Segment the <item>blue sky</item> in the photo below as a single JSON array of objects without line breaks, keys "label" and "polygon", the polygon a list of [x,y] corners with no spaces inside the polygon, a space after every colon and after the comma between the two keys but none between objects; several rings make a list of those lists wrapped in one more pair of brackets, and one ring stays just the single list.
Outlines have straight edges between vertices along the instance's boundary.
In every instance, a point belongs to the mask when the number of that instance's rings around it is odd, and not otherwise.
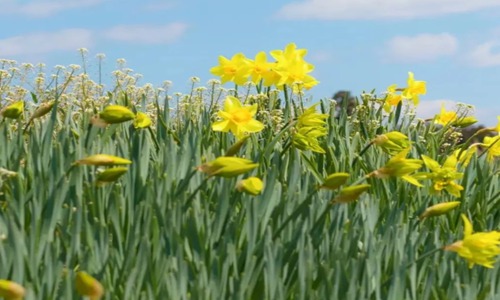
[{"label": "blue sky", "polygon": [[128,67],[143,75],[141,83],[149,82],[159,87],[164,80],[173,80],[173,91],[189,92],[190,76],[198,76],[203,84],[213,77],[208,70],[217,64],[218,55],[229,57],[240,51],[252,59],[257,52],[283,48],[292,41],[300,48],[308,49],[307,60],[315,65],[314,75],[321,83],[309,91],[315,100],[332,96],[336,90],[347,89],[358,95],[364,90],[382,92],[391,84],[405,85],[408,70],[414,72],[416,80],[427,80],[427,95],[423,96],[419,111],[420,117],[428,117],[438,112],[442,102],[451,110],[456,102],[472,103],[476,108],[476,115],[482,124],[495,126],[500,109],[500,0],[380,0],[376,1],[360,0],[237,1],[219,0],[208,1],[182,0],[163,1],[151,0],[134,1],[130,0],[0,0],[0,58],[14,59],[20,62],[45,63],[48,67],[81,63],[77,48],[88,48],[90,67],[97,73],[95,54],[105,53],[105,76],[111,78],[111,71],[116,68],[116,58],[126,58]]}]

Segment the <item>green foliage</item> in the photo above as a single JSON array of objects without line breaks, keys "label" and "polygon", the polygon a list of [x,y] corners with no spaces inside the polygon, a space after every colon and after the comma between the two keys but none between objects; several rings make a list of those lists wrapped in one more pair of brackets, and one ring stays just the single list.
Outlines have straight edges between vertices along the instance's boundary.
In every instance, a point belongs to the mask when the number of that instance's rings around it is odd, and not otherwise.
[{"label": "green foliage", "polygon": [[[211,131],[214,110],[222,101],[214,83],[207,95],[195,87],[190,94],[173,97],[156,90],[126,86],[120,81],[107,95],[90,83],[95,91],[64,82],[30,96],[42,103],[55,98],[54,109],[25,128],[25,120],[4,119],[0,124],[0,202],[0,278],[18,282],[26,288],[26,299],[79,299],[74,284],[76,271],[84,270],[101,282],[107,299],[481,299],[498,299],[500,295],[500,263],[490,270],[477,266],[469,270],[466,262],[454,253],[442,251],[442,247],[462,238],[461,213],[469,214],[477,232],[500,229],[500,186],[498,162],[487,162],[484,156],[474,156],[468,166],[460,170],[465,173],[460,183],[464,188],[459,199],[447,194],[430,194],[430,181],[423,181],[425,188],[418,188],[398,178],[365,178],[367,174],[385,165],[390,156],[377,147],[365,148],[377,135],[397,130],[408,136],[414,145],[409,156],[418,159],[423,153],[441,163],[458,147],[446,140],[450,128],[426,124],[401,111],[401,105],[387,116],[383,113],[380,99],[364,97],[360,105],[348,113],[346,104],[341,108],[326,100],[319,103],[320,113],[326,114],[327,135],[318,140],[325,153],[299,150],[293,146],[291,129],[305,102],[299,95],[284,99],[272,90],[257,96],[239,92],[246,103],[259,103],[258,119],[266,125],[263,131],[252,136],[232,152],[260,164],[252,174],[264,180],[264,190],[256,197],[235,190],[236,183],[247,175],[231,178],[209,177],[195,168],[226,153],[236,141],[231,134]],[[98,127],[93,118],[109,104],[124,105],[134,111],[146,111],[154,120],[148,131],[135,129],[131,122]],[[117,181],[104,185],[97,184],[99,171],[97,166],[74,165],[75,161],[96,154],[114,155],[131,160],[128,170]],[[364,181],[371,186],[355,203],[331,204],[339,192],[318,188],[328,175],[337,172],[349,173],[346,187]],[[420,221],[418,217],[428,206],[451,200],[461,201],[461,206],[445,215]],[[274,111],[281,101],[287,101],[283,115],[291,117],[285,123]],[[37,108],[27,105],[24,114],[29,117]]]}]

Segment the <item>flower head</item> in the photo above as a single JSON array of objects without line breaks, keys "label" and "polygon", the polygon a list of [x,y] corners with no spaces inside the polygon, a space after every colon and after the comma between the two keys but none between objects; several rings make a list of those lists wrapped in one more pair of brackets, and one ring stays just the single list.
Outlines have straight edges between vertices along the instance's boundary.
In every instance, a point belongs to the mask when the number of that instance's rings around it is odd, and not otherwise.
[{"label": "flower head", "polygon": [[225,99],[224,110],[217,112],[218,116],[223,119],[212,124],[212,129],[215,131],[219,131],[226,132],[230,131],[239,139],[243,138],[246,133],[254,133],[263,130],[264,124],[254,119],[253,118],[257,111],[257,103],[250,106],[243,106],[237,97],[229,96]]},{"label": "flower head", "polygon": [[417,178],[409,174],[415,171],[422,167],[423,161],[416,159],[407,159],[406,157],[410,149],[411,148],[407,148],[391,158],[386,164],[385,166],[368,174],[367,177],[385,178],[388,177],[399,177],[408,182],[414,185],[421,187],[422,185]]},{"label": "flower head", "polygon": [[444,126],[447,125],[454,123],[457,119],[458,117],[456,112],[454,111],[447,111],[445,108],[444,104],[442,104],[440,113],[435,116],[434,119],[434,123],[439,124]]},{"label": "flower head", "polygon": [[400,132],[396,131],[392,131],[384,134],[379,135],[372,140],[372,143],[378,146],[385,152],[391,155],[394,155],[411,146],[411,143],[406,135]]},{"label": "flower head", "polygon": [[483,142],[481,145],[485,147],[487,152],[487,157],[488,161],[492,162],[495,158],[500,156],[500,135],[492,137],[487,136],[483,138]]},{"label": "flower head", "polygon": [[136,116],[133,123],[134,127],[138,129],[142,128],[146,128],[150,126],[152,122],[148,115],[142,112],[138,112],[136,115]]},{"label": "flower head", "polygon": [[460,197],[460,192],[464,188],[454,181],[463,177],[463,173],[459,173],[456,166],[458,162],[455,156],[452,155],[448,157],[442,166],[436,161],[425,155],[421,155],[425,165],[432,172],[422,172],[417,175],[420,177],[430,179],[434,182],[430,190],[434,193],[440,193],[444,189],[452,195],[456,197]]},{"label": "flower head", "polygon": [[97,183],[102,185],[103,184],[113,182],[120,178],[120,177],[128,171],[128,167],[113,167],[100,171],[97,175]]},{"label": "flower head", "polygon": [[297,122],[295,126],[295,131],[292,137],[293,144],[300,150],[309,150],[320,153],[325,153],[324,149],[319,145],[318,138],[327,135],[326,120],[329,115],[317,113],[316,109],[317,103],[307,109],[297,118]]},{"label": "flower head", "polygon": [[24,101],[17,101],[3,108],[0,112],[1,115],[5,118],[17,119],[20,117],[24,110]]},{"label": "flower head", "polygon": [[231,81],[239,85],[243,85],[247,81],[250,74],[251,70],[250,64],[247,58],[241,53],[236,53],[230,60],[223,56],[219,56],[219,65],[211,68],[210,72],[215,75],[221,77],[221,83],[223,84],[229,81]]},{"label": "flower head", "polygon": [[414,79],[414,75],[412,72],[408,72],[408,75],[407,86],[404,90],[402,94],[403,98],[408,99],[413,101],[415,105],[418,105],[419,101],[419,95],[425,95],[426,93],[426,82],[424,81],[418,81]]},{"label": "flower head", "polygon": [[261,193],[263,189],[263,183],[261,179],[256,177],[249,177],[249,178],[242,180],[238,182],[236,187],[238,191],[247,193],[255,196]]},{"label": "flower head", "polygon": [[464,237],[463,239],[445,247],[444,250],[453,251],[458,253],[458,255],[464,258],[468,261],[469,268],[473,268],[474,264],[478,264],[488,268],[493,268],[493,264],[497,255],[500,255],[500,232],[496,231],[473,233],[473,228],[471,223],[463,213],[461,216],[464,223]]},{"label": "flower head", "polygon": [[401,94],[396,94],[397,87],[396,83],[387,88],[386,96],[384,104],[384,109],[386,112],[390,112],[391,108],[391,107],[396,106],[400,103],[403,98]]}]

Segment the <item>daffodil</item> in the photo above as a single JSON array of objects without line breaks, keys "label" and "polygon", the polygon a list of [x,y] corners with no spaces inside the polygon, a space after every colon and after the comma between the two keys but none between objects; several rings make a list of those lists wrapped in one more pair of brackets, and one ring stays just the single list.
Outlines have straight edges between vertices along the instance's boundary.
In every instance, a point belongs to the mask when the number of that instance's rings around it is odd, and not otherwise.
[{"label": "daffodil", "polygon": [[325,153],[324,149],[319,145],[318,137],[319,138],[327,134],[326,124],[326,120],[329,115],[327,114],[321,114],[316,111],[316,106],[319,104],[316,104],[306,109],[297,119],[297,122],[294,128],[294,132],[292,136],[292,142],[298,149],[303,150],[309,150],[320,153]]},{"label": "daffodil", "polygon": [[458,162],[460,164],[464,167],[466,167],[469,163],[473,155],[477,153],[477,144],[473,144],[466,149],[464,150],[460,149],[456,149],[452,154]]},{"label": "daffodil", "polygon": [[236,187],[238,191],[247,193],[255,196],[261,193],[263,189],[263,183],[261,179],[257,177],[249,177],[249,178],[242,180],[238,182]]},{"label": "daffodil", "polygon": [[243,106],[237,97],[229,96],[225,99],[224,110],[218,112],[217,114],[222,120],[216,122],[212,124],[212,129],[215,131],[219,131],[226,132],[230,131],[239,139],[243,138],[246,133],[252,133],[259,132],[264,129],[264,124],[254,119],[253,118],[257,111],[257,103],[250,106]]},{"label": "daffodil", "polygon": [[139,129],[141,128],[145,128],[149,127],[152,123],[152,122],[149,116],[146,114],[142,112],[138,112],[135,117],[133,124],[135,128]]},{"label": "daffodil", "polygon": [[401,94],[397,94],[397,86],[398,85],[394,84],[387,88],[385,101],[384,104],[384,109],[386,112],[390,112],[391,108],[391,107],[396,106],[401,102],[403,98]]},{"label": "daffodil", "polygon": [[483,142],[481,145],[486,148],[488,161],[492,162],[495,158],[500,156],[500,135],[492,137],[487,136],[483,138]]},{"label": "daffodil", "polygon": [[418,105],[419,101],[419,96],[421,95],[425,95],[426,93],[426,82],[424,81],[418,81],[414,79],[414,75],[412,72],[408,72],[408,74],[407,87],[403,90],[402,94],[403,98],[410,100],[412,100],[415,105]]},{"label": "daffodil", "polygon": [[273,68],[274,72],[279,75],[279,79],[275,86],[280,87],[287,85],[293,87],[294,92],[298,92],[302,89],[309,89],[318,84],[319,82],[309,74],[314,68],[314,66],[303,59],[307,52],[307,49],[298,49],[294,43],[290,43],[285,48],[285,50],[274,50],[270,52],[271,56],[276,60],[276,64]]},{"label": "daffodil", "polygon": [[436,161],[425,155],[421,155],[425,165],[431,172],[422,172],[418,174],[419,177],[424,178],[431,179],[433,183],[431,190],[434,193],[440,193],[443,189],[452,195],[456,197],[460,197],[460,193],[464,188],[454,181],[463,177],[463,173],[459,173],[456,166],[458,162],[455,156],[451,155],[447,158],[442,166]]},{"label": "daffodil", "polygon": [[469,268],[471,268],[476,264],[489,268],[493,268],[493,263],[495,263],[495,257],[500,254],[500,232],[496,231],[473,233],[473,228],[471,222],[463,213],[461,216],[464,223],[464,235],[463,239],[445,247],[444,250],[452,251],[458,253],[458,255],[466,259],[468,263]]},{"label": "daffodil", "polygon": [[421,220],[428,217],[432,217],[442,215],[447,213],[459,206],[461,202],[459,201],[453,201],[449,202],[445,202],[436,204],[429,207],[422,213],[419,217]]},{"label": "daffodil", "polygon": [[96,279],[87,273],[82,271],[81,271],[76,274],[75,283],[75,287],[77,292],[82,296],[87,297],[91,300],[98,300],[102,298],[104,294],[104,289],[101,283]]},{"label": "daffodil", "polygon": [[247,58],[241,53],[236,53],[230,60],[223,56],[219,56],[219,65],[211,68],[210,71],[213,74],[221,78],[221,83],[223,84],[229,81],[233,82],[239,85],[245,84],[248,80],[249,76],[251,72],[251,67],[249,62]]},{"label": "daffodil", "polygon": [[396,131],[392,131],[390,132],[376,136],[372,141],[373,144],[381,148],[385,152],[391,155],[394,155],[411,146],[411,143],[406,135],[400,132]]},{"label": "daffodil", "polygon": [[21,116],[24,110],[24,101],[17,101],[5,107],[0,111],[0,116],[1,114],[4,118],[17,119]]},{"label": "daffodil", "polygon": [[267,57],[266,52],[262,51],[258,53],[257,54],[254,60],[248,60],[249,64],[251,81],[257,84],[262,80],[264,76],[270,72],[273,65],[272,63],[267,61]]},{"label": "daffodil", "polygon": [[408,182],[414,185],[421,187],[422,185],[415,176],[413,176],[410,174],[422,167],[424,161],[417,159],[407,159],[406,157],[409,152],[410,148],[407,148],[391,158],[389,160],[384,167],[378,169],[366,175],[368,177],[384,178],[391,177],[399,177]]},{"label": "daffodil", "polygon": [[444,126],[447,125],[451,124],[457,120],[458,116],[456,112],[454,111],[447,111],[445,108],[444,104],[442,104],[440,113],[435,116],[434,119],[434,123],[439,124]]},{"label": "daffodil", "polygon": [[227,157],[223,156],[215,159],[215,160],[206,163],[197,167],[198,170],[207,174],[211,176],[234,177],[243,174],[252,170],[256,168],[259,164],[247,159],[235,157]]}]

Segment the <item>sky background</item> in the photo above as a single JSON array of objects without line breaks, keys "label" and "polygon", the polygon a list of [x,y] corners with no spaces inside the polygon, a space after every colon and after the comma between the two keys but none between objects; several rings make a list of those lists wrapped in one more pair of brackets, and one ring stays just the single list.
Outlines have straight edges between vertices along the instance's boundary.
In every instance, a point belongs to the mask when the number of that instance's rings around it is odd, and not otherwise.
[{"label": "sky background", "polygon": [[439,111],[442,102],[452,110],[457,102],[472,104],[476,107],[476,115],[482,125],[495,125],[500,114],[500,0],[320,0],[278,1],[180,0],[164,1],[150,0],[0,0],[0,58],[14,59],[19,62],[45,63],[49,70],[56,65],[82,64],[78,48],[87,48],[90,70],[97,75],[97,54],[105,53],[104,76],[110,80],[118,58],[125,58],[128,67],[143,75],[140,83],[151,83],[159,87],[164,80],[173,80],[172,92],[189,92],[191,76],[198,76],[203,84],[213,77],[208,70],[218,64],[218,55],[229,57],[240,51],[252,59],[257,52],[282,49],[292,41],[299,47],[308,49],[306,60],[316,65],[313,74],[321,83],[307,92],[316,100],[331,97],[337,90],[349,90],[357,96],[364,90],[382,92],[391,84],[405,85],[408,71],[414,72],[416,80],[427,80],[427,95],[420,98],[419,117],[431,117]]}]

